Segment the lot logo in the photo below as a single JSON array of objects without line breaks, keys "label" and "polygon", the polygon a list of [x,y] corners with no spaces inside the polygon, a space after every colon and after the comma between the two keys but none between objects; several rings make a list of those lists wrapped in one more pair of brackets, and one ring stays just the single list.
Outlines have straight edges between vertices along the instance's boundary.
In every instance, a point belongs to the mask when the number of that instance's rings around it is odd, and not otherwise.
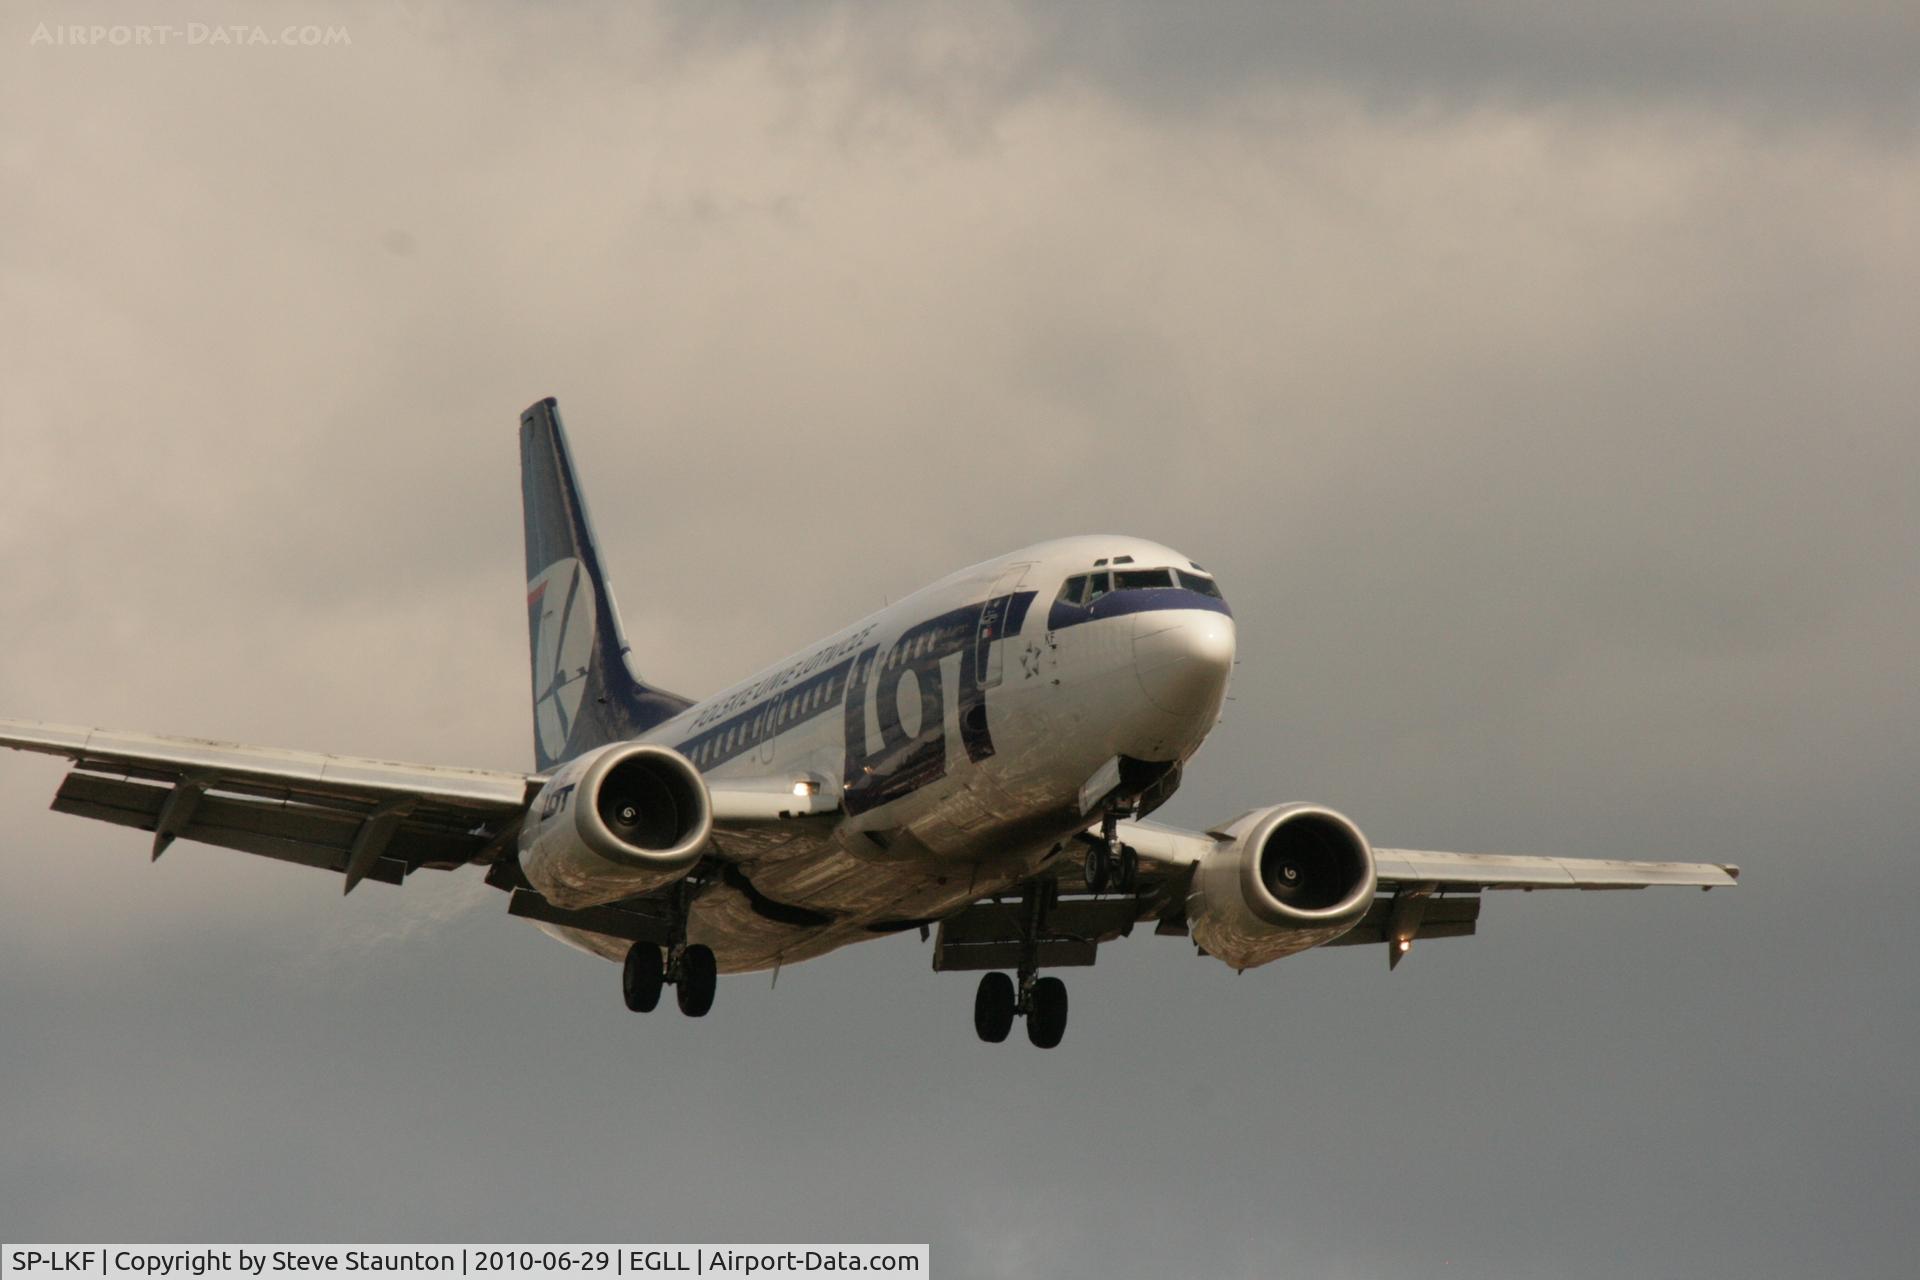
[{"label": "lot logo", "polygon": [[593,585],[580,560],[572,557],[555,562],[528,583],[529,626],[532,637],[532,677],[537,740],[544,760],[562,760],[586,687],[594,637],[596,596]]},{"label": "lot logo", "polygon": [[[844,706],[845,759],[842,797],[847,813],[857,814],[899,798],[946,775],[947,762],[946,710],[948,698],[941,662],[958,654],[953,693],[960,739],[969,760],[977,764],[995,753],[987,715],[987,692],[1000,683],[1004,662],[1001,642],[1020,633],[1034,592],[992,596],[983,602],[953,610],[909,628],[890,646],[865,648],[852,663]],[[878,741],[871,739],[866,724],[871,704]],[[902,717],[903,706],[911,713],[916,702],[919,714]]]}]

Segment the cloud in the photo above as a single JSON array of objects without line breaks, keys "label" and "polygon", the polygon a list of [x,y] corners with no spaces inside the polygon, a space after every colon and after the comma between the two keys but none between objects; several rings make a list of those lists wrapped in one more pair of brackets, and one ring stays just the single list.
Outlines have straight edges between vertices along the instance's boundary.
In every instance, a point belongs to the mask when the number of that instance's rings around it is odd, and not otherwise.
[{"label": "cloud", "polygon": [[[5,713],[404,758],[518,768],[530,755],[513,422],[536,396],[561,397],[641,667],[669,688],[707,692],[954,567],[1054,534],[1116,527],[1178,545],[1221,575],[1242,627],[1235,699],[1169,816],[1204,823],[1272,799],[1334,802],[1383,843],[1746,862],[1740,893],[1490,902],[1480,939],[1425,948],[1387,982],[1375,957],[1315,956],[1233,979],[1164,940],[1131,939],[1074,980],[1076,1026],[1054,1057],[974,1056],[960,987],[900,938],[724,993],[710,1025],[615,1020],[610,972],[488,914],[501,900],[446,876],[341,897],[330,879],[182,844],[149,869],[138,837],[44,813],[58,768],[9,755],[0,782],[11,831],[0,933],[6,1131],[28,1137],[0,1166],[0,1214],[18,1235],[339,1231],[311,1206],[354,1201],[376,1234],[609,1229],[630,1220],[635,1163],[667,1150],[685,1173],[649,1189],[652,1220],[699,1233],[935,1235],[936,1254],[1064,1274],[1258,1266],[1278,1249],[1330,1273],[1529,1272],[1550,1252],[1566,1274],[1767,1269],[1810,1249],[1798,1214],[1862,1245],[1862,1271],[1909,1253],[1880,1207],[1913,1180],[1886,1137],[1912,1047],[1899,930],[1871,925],[1910,844],[1915,605],[1920,185],[1901,17],[1718,9],[1544,18],[1494,5],[1381,18],[1377,10],[1069,8],[566,9],[342,8],[352,45],[329,49],[5,48],[0,74],[7,498],[0,511]],[[289,4],[248,12],[269,29],[315,15]]]}]

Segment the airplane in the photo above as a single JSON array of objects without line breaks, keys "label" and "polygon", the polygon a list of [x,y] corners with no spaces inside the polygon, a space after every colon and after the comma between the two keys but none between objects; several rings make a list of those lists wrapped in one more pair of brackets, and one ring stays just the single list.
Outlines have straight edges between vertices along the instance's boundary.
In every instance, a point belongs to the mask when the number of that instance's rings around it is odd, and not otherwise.
[{"label": "airplane", "polygon": [[1473,935],[1485,890],[1731,887],[1740,871],[1731,865],[1451,853],[1375,847],[1351,818],[1321,804],[1265,804],[1199,832],[1152,822],[1220,715],[1237,649],[1234,617],[1216,577],[1181,553],[1138,537],[1090,535],[1039,543],[960,570],[697,702],[650,685],[635,672],[554,398],[521,414],[520,437],[535,770],[526,774],[413,764],[0,719],[0,745],[70,759],[52,809],[151,832],[154,860],[179,838],[333,871],[349,893],[366,880],[398,885],[417,870],[480,866],[512,914],[579,948],[620,963],[625,1007],[652,1012],[670,985],[685,1016],[708,1014],[720,975],[779,969],[855,943],[917,929],[937,971],[979,972],[973,1023],[981,1041],[1004,1042],[1020,1017],[1034,1046],[1057,1047],[1066,1031],[1068,993],[1053,970],[1093,964],[1099,948],[1146,924],[1241,972],[1321,945],[1383,945],[1391,971],[1418,940]]}]

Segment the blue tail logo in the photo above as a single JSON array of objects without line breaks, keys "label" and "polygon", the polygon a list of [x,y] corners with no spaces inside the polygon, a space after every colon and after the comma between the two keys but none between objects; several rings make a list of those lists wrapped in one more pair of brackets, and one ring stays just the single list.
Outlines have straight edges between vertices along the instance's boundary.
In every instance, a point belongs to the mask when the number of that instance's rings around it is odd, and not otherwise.
[{"label": "blue tail logo", "polygon": [[627,646],[554,400],[546,398],[522,413],[520,433],[529,630],[536,761],[542,771],[608,743],[628,740],[664,722],[689,706],[688,700],[645,683],[630,669]]}]

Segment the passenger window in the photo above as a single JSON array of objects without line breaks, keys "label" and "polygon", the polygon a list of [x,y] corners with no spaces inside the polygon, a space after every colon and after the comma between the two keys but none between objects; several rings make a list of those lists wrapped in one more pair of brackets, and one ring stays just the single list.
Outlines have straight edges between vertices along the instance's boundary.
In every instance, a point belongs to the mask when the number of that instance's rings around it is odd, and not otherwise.
[{"label": "passenger window", "polygon": [[1088,589],[1086,599],[1087,603],[1091,603],[1109,592],[1109,575],[1104,572],[1093,574],[1088,577]]},{"label": "passenger window", "polygon": [[1206,576],[1185,571],[1178,571],[1180,585],[1196,593],[1214,598],[1221,598],[1221,593],[1215,581]]},{"label": "passenger window", "polygon": [[1115,573],[1115,590],[1131,590],[1161,588],[1169,588],[1173,586],[1171,571],[1166,569],[1145,569],[1122,571]]},{"label": "passenger window", "polygon": [[1077,605],[1085,602],[1086,595],[1087,579],[1086,575],[1079,575],[1066,580],[1062,587],[1058,599],[1064,602]]}]

